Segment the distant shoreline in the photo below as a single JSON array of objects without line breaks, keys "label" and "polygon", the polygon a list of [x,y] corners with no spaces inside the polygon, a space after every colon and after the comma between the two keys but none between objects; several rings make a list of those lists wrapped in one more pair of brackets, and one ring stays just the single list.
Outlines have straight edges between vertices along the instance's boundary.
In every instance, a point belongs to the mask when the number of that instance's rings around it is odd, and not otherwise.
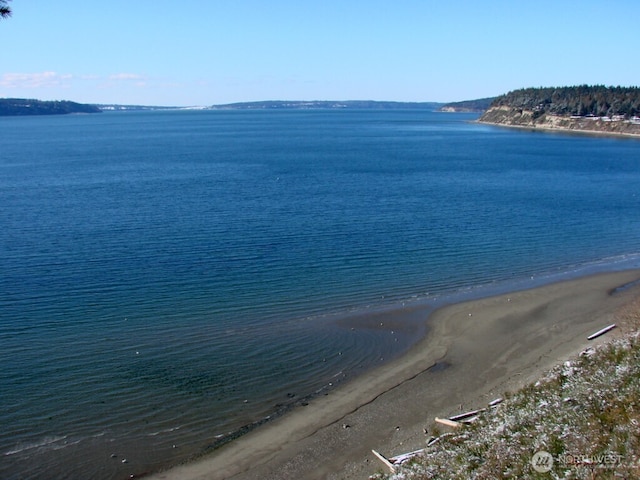
[{"label": "distant shoreline", "polygon": [[627,138],[640,139],[640,132],[636,133],[621,132],[586,129],[562,127],[554,127],[535,125],[523,125],[507,124],[485,121],[479,119],[472,122],[479,124],[512,129],[517,129],[531,131],[536,131],[548,133],[573,134],[588,136],[601,137]]}]

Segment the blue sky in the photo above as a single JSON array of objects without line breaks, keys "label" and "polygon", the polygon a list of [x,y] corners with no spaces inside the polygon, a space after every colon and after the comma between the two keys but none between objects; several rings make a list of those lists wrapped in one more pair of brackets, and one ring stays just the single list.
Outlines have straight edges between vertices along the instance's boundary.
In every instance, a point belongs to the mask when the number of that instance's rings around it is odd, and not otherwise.
[{"label": "blue sky", "polygon": [[0,97],[21,97],[84,102],[159,105],[206,105],[259,100],[337,100],[360,99],[407,101],[453,101],[493,96],[521,87],[585,84],[640,85],[639,36],[640,1],[636,0],[379,0],[171,0],[12,0],[13,17],[0,21]]}]

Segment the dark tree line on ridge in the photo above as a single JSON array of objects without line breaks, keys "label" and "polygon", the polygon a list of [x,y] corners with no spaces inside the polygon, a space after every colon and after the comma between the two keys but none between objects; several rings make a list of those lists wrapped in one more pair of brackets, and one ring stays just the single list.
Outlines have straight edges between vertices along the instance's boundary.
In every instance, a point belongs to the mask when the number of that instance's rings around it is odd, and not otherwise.
[{"label": "dark tree line on ridge", "polygon": [[45,101],[29,99],[22,99],[0,98],[0,116],[14,116],[37,115],[52,115],[76,113],[99,113],[102,111],[95,106],[68,101]]},{"label": "dark tree line on ridge", "polygon": [[599,117],[619,115],[629,118],[635,116],[640,116],[640,87],[614,87],[582,85],[571,87],[528,88],[513,91],[495,99],[491,107],[504,106],[534,111],[534,116],[539,116],[545,113],[560,115],[591,116]]}]

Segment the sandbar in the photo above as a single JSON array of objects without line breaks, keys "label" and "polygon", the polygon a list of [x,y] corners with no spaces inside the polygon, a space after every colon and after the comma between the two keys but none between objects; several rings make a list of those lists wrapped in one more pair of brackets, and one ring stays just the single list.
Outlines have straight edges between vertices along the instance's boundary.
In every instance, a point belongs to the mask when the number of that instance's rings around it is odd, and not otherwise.
[{"label": "sandbar", "polygon": [[535,288],[446,306],[425,317],[429,332],[405,355],[365,374],[265,425],[196,461],[149,476],[155,480],[279,479],[367,479],[370,474],[383,470],[383,466],[371,453],[371,448],[384,453],[387,457],[425,447],[433,429],[434,416],[445,417],[469,409],[484,407],[490,401],[537,379],[544,371],[578,353],[589,344],[604,342],[612,336],[624,333],[624,326],[592,341],[587,340],[588,335],[611,323],[617,310],[640,295],[640,270],[625,270],[564,281]]}]

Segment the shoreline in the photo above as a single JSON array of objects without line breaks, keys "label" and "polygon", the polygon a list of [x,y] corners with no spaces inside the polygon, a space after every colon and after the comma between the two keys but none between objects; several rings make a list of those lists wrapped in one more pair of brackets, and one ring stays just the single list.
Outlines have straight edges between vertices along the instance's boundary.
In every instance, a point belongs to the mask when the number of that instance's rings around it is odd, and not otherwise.
[{"label": "shoreline", "polygon": [[250,479],[323,478],[364,479],[383,468],[370,452],[373,448],[389,456],[424,447],[435,416],[444,416],[485,405],[489,401],[536,379],[547,369],[581,350],[589,342],[586,337],[609,322],[615,310],[640,294],[640,269],[596,274],[509,293],[451,304],[440,308],[426,318],[427,334],[401,357],[362,375],[323,396],[312,399],[307,406],[299,407],[195,461],[145,477],[159,480],[186,479]]},{"label": "shoreline", "polygon": [[492,126],[533,131],[537,131],[549,133],[575,134],[598,137],[625,138],[636,139],[640,139],[640,133],[635,133],[608,131],[588,129],[578,128],[573,128],[558,126],[545,126],[534,124],[526,125],[508,124],[488,121],[476,120],[475,123]]}]

